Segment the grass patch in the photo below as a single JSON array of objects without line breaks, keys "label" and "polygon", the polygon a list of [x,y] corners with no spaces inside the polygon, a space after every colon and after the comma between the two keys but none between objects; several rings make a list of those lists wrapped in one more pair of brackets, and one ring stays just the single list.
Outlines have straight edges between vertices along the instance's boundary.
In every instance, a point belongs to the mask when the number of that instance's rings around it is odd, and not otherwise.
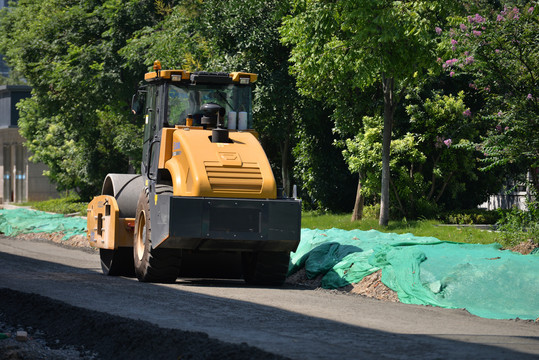
[{"label": "grass patch", "polygon": [[490,244],[499,241],[500,235],[491,231],[478,229],[473,227],[457,226],[445,226],[438,221],[434,220],[400,221],[390,221],[387,227],[381,227],[378,223],[378,219],[368,219],[352,222],[350,220],[352,214],[322,214],[314,212],[302,212],[302,228],[319,229],[326,229],[337,228],[345,230],[351,230],[358,229],[363,231],[374,229],[382,232],[402,234],[407,233],[411,233],[416,236],[431,236],[441,240],[466,243]]},{"label": "grass patch", "polygon": [[88,203],[81,200],[79,196],[75,194],[70,194],[57,199],[50,199],[45,201],[33,202],[28,202],[20,204],[22,206],[29,206],[35,209],[42,211],[57,213],[62,214],[71,214],[78,213],[82,216],[86,217],[86,211]]}]

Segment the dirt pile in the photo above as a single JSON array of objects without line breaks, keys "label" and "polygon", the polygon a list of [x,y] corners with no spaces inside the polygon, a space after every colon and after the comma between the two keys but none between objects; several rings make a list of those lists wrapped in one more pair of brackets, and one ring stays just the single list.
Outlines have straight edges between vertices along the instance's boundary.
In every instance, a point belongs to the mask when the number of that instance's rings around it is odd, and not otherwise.
[{"label": "dirt pile", "polygon": [[64,233],[29,233],[27,234],[20,234],[16,236],[23,239],[41,239],[51,241],[60,245],[72,247],[85,248],[93,250],[97,252],[99,250],[90,246],[86,237],[87,236],[79,235],[73,236],[63,241]]},{"label": "dirt pile", "polygon": [[518,252],[524,255],[530,254],[532,251],[539,247],[539,244],[535,243],[531,240],[527,240],[527,241],[522,242],[513,247],[508,250],[510,250],[514,252]]},{"label": "dirt pile", "polygon": [[[358,283],[348,285],[337,290],[380,300],[395,302],[399,302],[397,293],[389,288],[381,282],[381,270],[380,270],[370,275],[366,276]],[[318,276],[313,279],[308,279],[305,269],[303,268],[288,277],[285,283],[314,289],[321,287],[322,275]]]},{"label": "dirt pile", "polygon": [[364,277],[359,283],[350,285],[350,293],[357,294],[372,298],[393,302],[399,302],[397,293],[389,288],[381,282],[381,278],[382,272],[380,270],[372,274]]}]

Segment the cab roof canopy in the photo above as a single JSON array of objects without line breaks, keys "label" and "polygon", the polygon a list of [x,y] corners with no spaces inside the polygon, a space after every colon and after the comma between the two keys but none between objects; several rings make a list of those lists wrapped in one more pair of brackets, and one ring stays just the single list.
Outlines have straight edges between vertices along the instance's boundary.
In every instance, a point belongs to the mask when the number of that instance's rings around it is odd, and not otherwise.
[{"label": "cab roof canopy", "polygon": [[247,84],[255,82],[257,79],[257,74],[241,72],[223,73],[225,72],[191,72],[184,70],[161,70],[160,62],[156,61],[154,65],[154,70],[156,71],[146,73],[144,78],[146,82],[151,82],[161,80],[177,82],[203,83],[224,84],[238,83],[247,85]]}]

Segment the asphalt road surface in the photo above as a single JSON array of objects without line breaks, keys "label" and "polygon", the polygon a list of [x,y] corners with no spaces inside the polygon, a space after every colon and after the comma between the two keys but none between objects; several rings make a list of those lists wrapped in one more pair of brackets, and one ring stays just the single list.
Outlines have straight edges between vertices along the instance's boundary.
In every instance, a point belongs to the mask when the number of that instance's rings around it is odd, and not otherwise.
[{"label": "asphalt road surface", "polygon": [[539,322],[483,319],[471,315],[464,311],[386,302],[330,291],[305,289],[289,286],[278,288],[253,287],[236,280],[179,280],[174,284],[167,285],[140,283],[136,279],[102,276],[98,254],[78,248],[66,248],[44,240],[27,240],[0,236],[0,287],[27,293],[34,293],[78,307],[136,320],[142,320],[162,328],[201,332],[214,339],[233,344],[246,344],[276,354],[295,359],[472,359],[539,359]]}]

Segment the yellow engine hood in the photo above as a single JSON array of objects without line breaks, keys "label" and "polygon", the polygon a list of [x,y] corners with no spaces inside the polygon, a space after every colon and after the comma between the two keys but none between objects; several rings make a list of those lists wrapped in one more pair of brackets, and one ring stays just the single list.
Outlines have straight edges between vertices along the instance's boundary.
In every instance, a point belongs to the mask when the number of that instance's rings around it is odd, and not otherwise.
[{"label": "yellow engine hood", "polygon": [[178,196],[261,198],[276,199],[276,183],[269,163],[265,153],[257,139],[250,132],[237,132],[233,131],[229,132],[230,143],[211,143],[211,137],[212,131],[192,128],[163,129],[159,168],[166,168],[171,174],[173,186],[173,195]]}]

